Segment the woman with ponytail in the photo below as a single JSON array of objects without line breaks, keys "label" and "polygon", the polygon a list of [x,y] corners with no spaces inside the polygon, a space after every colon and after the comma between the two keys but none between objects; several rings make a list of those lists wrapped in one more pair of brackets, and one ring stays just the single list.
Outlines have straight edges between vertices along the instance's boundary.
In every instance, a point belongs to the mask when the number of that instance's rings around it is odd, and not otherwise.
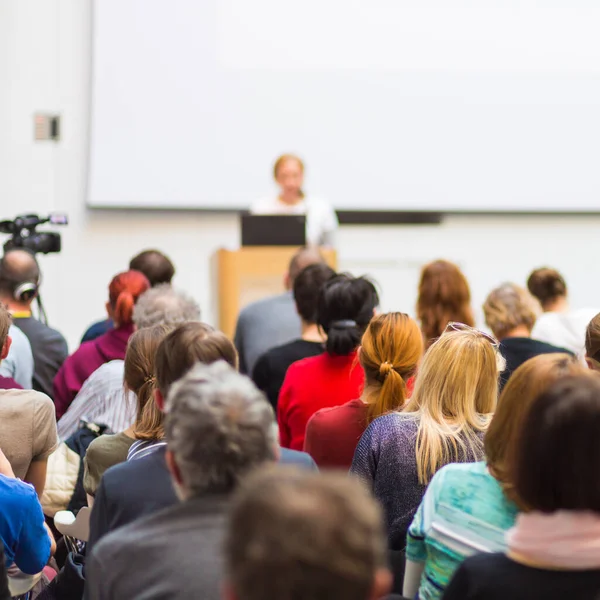
[{"label": "woman with ponytail", "polygon": [[338,406],[361,396],[364,383],[364,372],[358,363],[357,348],[379,302],[378,294],[372,282],[363,277],[355,278],[345,273],[328,280],[321,290],[317,306],[317,324],[322,332],[327,336],[326,349],[323,354],[296,362],[289,367],[280,393],[278,405],[278,417],[281,447],[297,450],[303,449],[307,423],[314,413],[323,408]]},{"label": "woman with ponytail", "polygon": [[363,336],[359,353],[359,360],[365,374],[365,388],[360,398],[352,400],[344,405],[320,410],[308,421],[304,448],[313,458],[319,467],[349,468],[358,442],[367,426],[379,416],[401,409],[410,396],[418,363],[423,353],[423,338],[418,324],[406,314],[395,312],[374,317]]},{"label": "woman with ponytail", "polygon": [[137,440],[143,443],[160,441],[164,436],[163,423],[163,414],[154,401],[154,393],[156,388],[155,361],[156,352],[161,342],[176,327],[173,325],[159,324],[138,331],[132,335],[126,352],[124,368],[124,387],[129,393],[127,399],[133,394],[137,400],[136,417],[135,423],[125,431],[112,435],[103,435],[93,441],[88,448],[84,461],[85,470],[83,483],[87,495],[95,496],[96,491],[105,470],[114,465],[125,461],[132,445]]},{"label": "woman with ponytail", "polygon": [[98,368],[109,361],[124,360],[128,341],[134,330],[132,317],[134,306],[140,296],[151,287],[147,278],[138,271],[130,270],[114,277],[109,286],[109,300],[106,305],[108,314],[116,327],[94,340],[82,344],[75,353],[68,357],[56,375],[54,382],[54,400],[58,420],[64,414],[88,377]]}]

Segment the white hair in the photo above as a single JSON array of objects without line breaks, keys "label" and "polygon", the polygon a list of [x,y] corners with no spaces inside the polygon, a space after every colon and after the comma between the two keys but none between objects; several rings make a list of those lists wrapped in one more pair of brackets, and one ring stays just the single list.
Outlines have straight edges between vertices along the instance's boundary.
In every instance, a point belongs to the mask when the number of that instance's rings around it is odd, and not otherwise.
[{"label": "white hair", "polygon": [[186,294],[176,290],[170,284],[163,284],[149,289],[140,296],[134,308],[133,321],[139,330],[159,324],[176,325],[181,323],[200,320],[200,309],[196,301]]}]

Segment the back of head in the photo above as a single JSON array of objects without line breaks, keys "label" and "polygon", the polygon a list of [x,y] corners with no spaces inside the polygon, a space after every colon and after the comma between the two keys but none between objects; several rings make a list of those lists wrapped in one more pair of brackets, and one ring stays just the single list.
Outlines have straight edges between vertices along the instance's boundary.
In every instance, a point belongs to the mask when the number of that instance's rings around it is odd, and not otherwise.
[{"label": "back of head", "polygon": [[525,289],[512,283],[505,283],[492,291],[485,300],[483,310],[486,322],[496,337],[502,340],[513,330],[518,327],[524,326],[531,332],[537,318],[541,312],[541,307],[538,301]]},{"label": "back of head", "polygon": [[251,380],[239,374],[225,362],[221,361],[210,365],[197,365],[172,387],[168,397],[165,430],[169,451],[174,455],[186,492],[192,496],[229,493],[236,487],[241,478],[254,468],[275,458],[277,440],[273,411],[265,396],[254,385]]},{"label": "back of head", "polygon": [[554,269],[545,267],[534,270],[530,275],[527,281],[527,287],[529,291],[540,303],[544,310],[546,310],[555,303],[557,299],[566,297],[567,293],[567,288],[565,280],[559,272]]},{"label": "back of head", "polygon": [[185,293],[176,290],[168,284],[162,284],[150,289],[140,296],[134,308],[133,315],[133,321],[138,329],[149,327],[160,323],[172,325],[193,321],[200,321],[200,309],[197,303]]},{"label": "back of head", "polygon": [[9,329],[12,322],[11,316],[6,306],[0,301],[0,352],[1,352],[6,342],[9,333]]},{"label": "back of head", "polygon": [[597,314],[590,322],[586,330],[585,347],[588,366],[596,371],[600,371],[600,314]]},{"label": "back of head", "polygon": [[523,422],[528,411],[536,398],[560,380],[573,375],[585,374],[586,369],[574,356],[557,353],[539,355],[525,362],[514,372],[501,393],[496,411],[485,436],[484,444],[486,457],[491,474],[502,483],[506,492],[512,497],[512,483],[509,479],[508,465],[511,461],[511,456],[515,449]]},{"label": "back of head", "polygon": [[132,270],[117,275],[113,278],[109,286],[109,301],[112,308],[112,315],[115,322],[118,326],[131,324],[133,315],[134,306],[141,295],[149,289],[150,285],[147,279],[141,272]]},{"label": "back of head", "polygon": [[158,388],[165,398],[171,385],[186,374],[196,363],[209,364],[219,361],[224,361],[233,367],[237,368],[238,359],[236,350],[232,342],[221,332],[204,323],[196,322],[191,322],[180,325],[168,335],[159,345],[156,356],[156,374]]},{"label": "back of head", "polygon": [[5,253],[0,262],[0,295],[8,299],[13,298],[16,300],[25,302],[33,300],[36,294],[37,288],[40,282],[40,269],[35,257],[30,251],[19,249],[14,249]]},{"label": "back of head", "polygon": [[161,342],[175,328],[164,323],[136,331],[129,340],[124,363],[124,380],[126,388],[135,394],[137,399],[137,412],[136,421],[133,427],[133,431],[136,438],[146,440],[159,439],[163,437],[163,416],[154,399],[154,391],[156,387],[156,370],[155,361],[157,350]]},{"label": "back of head", "polygon": [[303,321],[307,323],[316,323],[317,305],[320,291],[325,283],[335,276],[335,271],[324,263],[316,263],[305,268],[294,278],[293,291],[294,298],[298,313]]},{"label": "back of head", "polygon": [[129,268],[143,273],[149,281],[152,287],[162,284],[170,284],[175,273],[175,267],[169,258],[158,250],[145,250],[140,253],[131,259]]},{"label": "back of head", "polygon": [[301,599],[324,600],[365,600],[375,596],[373,589],[377,571],[385,567],[386,553],[381,511],[362,483],[339,473],[318,474],[288,468],[275,467],[254,473],[243,483],[234,500],[225,544],[227,583],[237,600],[290,600]]},{"label": "back of head", "polygon": [[459,331],[447,331],[427,351],[420,366],[412,396],[404,411],[416,413],[419,418],[419,433],[417,443],[417,464],[420,483],[426,483],[441,466],[456,460],[458,449],[465,451],[468,447],[474,454],[482,454],[482,442],[477,434],[486,430],[497,401],[499,371],[504,368],[504,361],[487,335],[471,328]]},{"label": "back of head", "polygon": [[457,265],[445,260],[437,260],[424,266],[421,273],[416,311],[417,317],[420,322],[424,337],[428,346],[443,333],[448,323],[452,321],[460,322],[473,327],[475,323],[471,306],[471,297],[469,285],[466,278]]},{"label": "back of head", "polygon": [[523,423],[513,460],[510,466],[518,504],[524,509],[549,513],[561,510],[572,511],[592,511],[600,514],[600,490],[596,478],[600,462],[600,376],[589,370],[583,374],[568,377],[555,383],[534,401]]},{"label": "back of head", "polygon": [[388,412],[402,408],[407,399],[406,381],[414,375],[423,352],[423,339],[417,323],[406,314],[396,312],[375,316],[369,324],[361,342],[360,361],[365,372],[366,384],[365,394],[368,405],[367,423]]},{"label": "back of head", "polygon": [[324,263],[325,261],[323,256],[317,248],[311,247],[305,247],[300,249],[295,253],[290,262],[288,268],[289,288],[293,289],[294,282],[299,273],[307,267],[311,265]]},{"label": "back of head", "polygon": [[329,354],[343,356],[351,354],[359,346],[361,338],[374,314],[375,309],[379,304],[379,299],[377,291],[373,283],[365,277],[354,277],[348,274],[341,274],[331,279],[322,286],[317,305],[317,323],[327,335],[326,349]]}]

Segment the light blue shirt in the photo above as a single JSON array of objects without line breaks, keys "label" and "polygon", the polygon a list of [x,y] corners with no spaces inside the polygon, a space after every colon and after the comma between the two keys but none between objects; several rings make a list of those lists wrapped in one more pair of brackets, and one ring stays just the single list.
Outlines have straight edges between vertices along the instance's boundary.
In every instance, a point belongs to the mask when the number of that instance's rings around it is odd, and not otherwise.
[{"label": "light blue shirt", "polygon": [[0,363],[0,375],[12,378],[25,389],[32,389],[32,379],[34,367],[33,355],[30,343],[26,335],[15,325],[10,325],[9,334],[12,340],[12,344],[7,357]]}]

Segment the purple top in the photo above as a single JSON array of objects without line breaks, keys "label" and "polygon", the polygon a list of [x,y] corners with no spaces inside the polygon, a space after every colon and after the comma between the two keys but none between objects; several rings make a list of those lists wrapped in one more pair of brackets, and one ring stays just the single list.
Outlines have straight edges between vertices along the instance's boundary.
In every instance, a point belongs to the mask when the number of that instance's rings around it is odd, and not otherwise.
[{"label": "purple top", "polygon": [[11,377],[0,376],[0,389],[23,389],[22,386]]},{"label": "purple top", "polygon": [[56,408],[57,419],[61,418],[66,411],[86,380],[94,371],[107,362],[114,360],[124,360],[128,341],[134,329],[133,324],[128,324],[117,329],[111,330],[96,339],[82,344],[72,355],[67,358],[58,372],[54,380],[54,400]]}]

